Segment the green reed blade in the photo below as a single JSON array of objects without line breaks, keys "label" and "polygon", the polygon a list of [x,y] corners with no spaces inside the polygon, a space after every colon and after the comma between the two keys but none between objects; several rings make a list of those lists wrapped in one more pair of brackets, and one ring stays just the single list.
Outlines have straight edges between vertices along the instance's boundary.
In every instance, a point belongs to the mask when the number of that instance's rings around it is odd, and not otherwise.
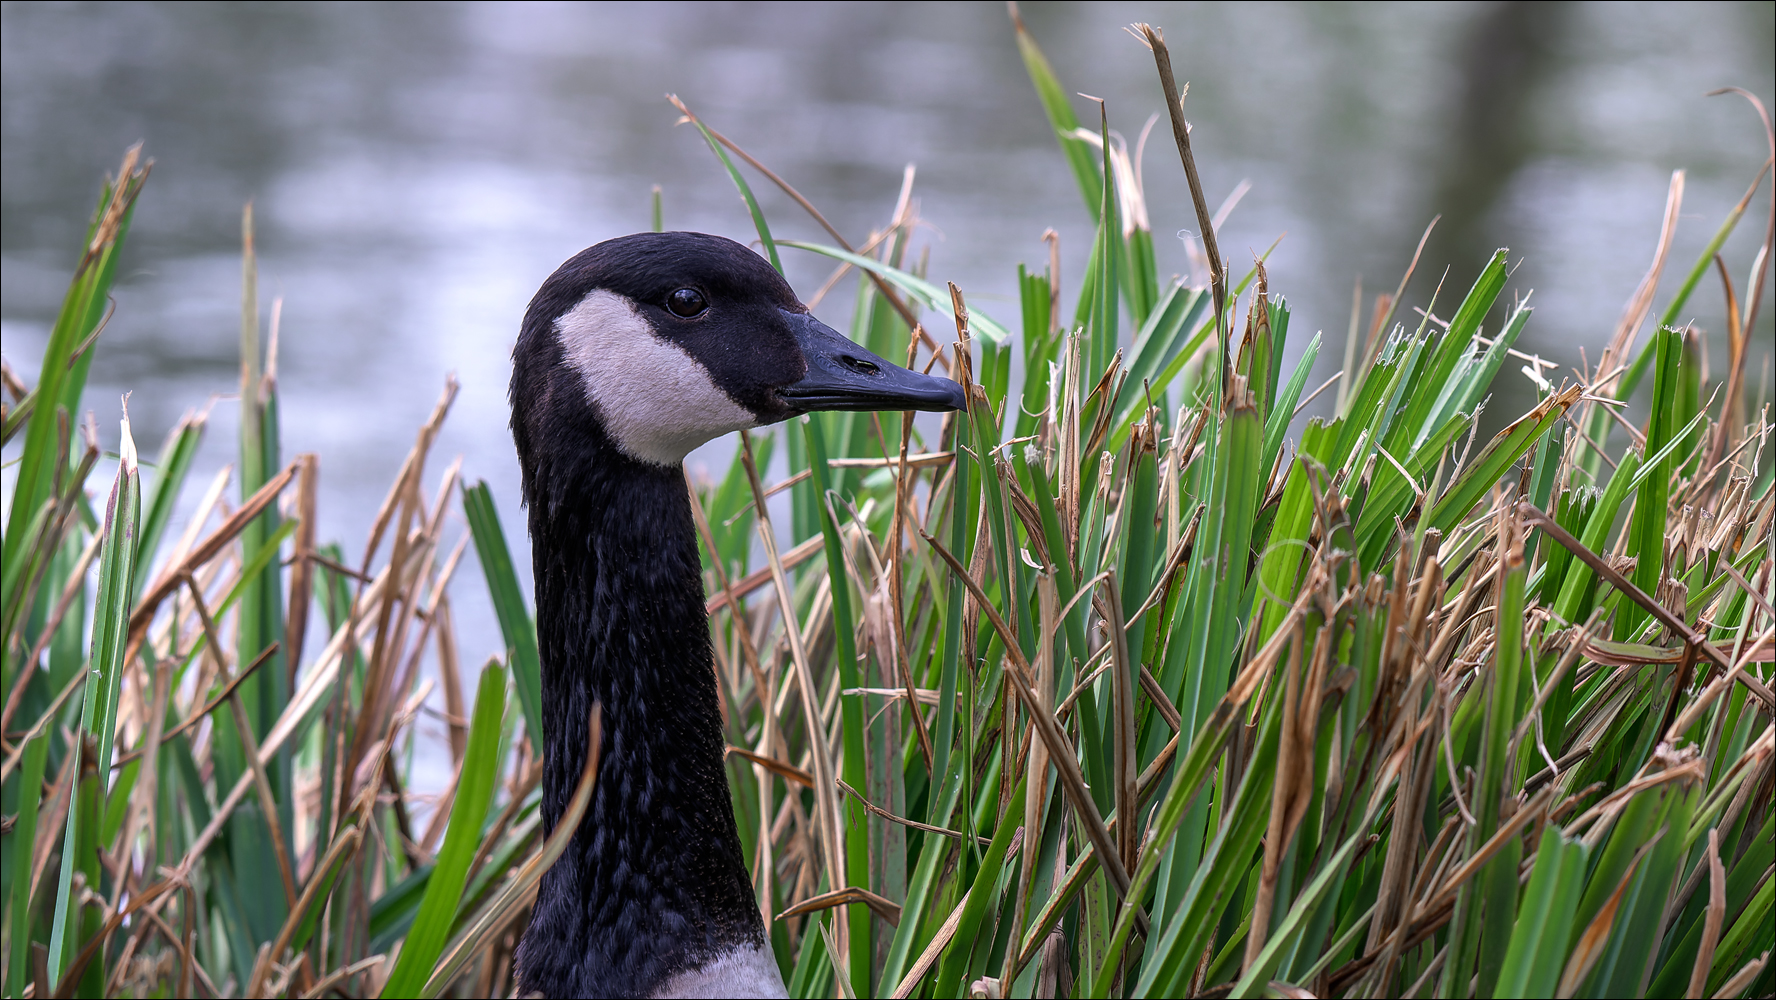
[{"label": "green reed blade", "polygon": [[[1368,567],[1380,567],[1385,560],[1388,546],[1394,541],[1397,519],[1405,519],[1416,505],[1423,512],[1419,492],[1430,488],[1430,479],[1436,465],[1473,421],[1459,413],[1427,439],[1419,450],[1404,456],[1395,455],[1393,461],[1377,454],[1367,494],[1362,503],[1355,534],[1361,565]],[[1396,460],[1413,476],[1410,482],[1395,464]]]},{"label": "green reed blade", "polygon": [[696,127],[735,185],[745,204],[768,259],[775,270],[782,273],[782,265],[767,221],[750,187],[725,150],[700,120],[692,117],[691,122]]},{"label": "green reed blade", "polygon": [[483,837],[483,825],[495,790],[502,760],[498,750],[507,701],[507,673],[495,659],[482,668],[465,751],[445,837],[417,914],[381,995],[387,997],[414,996],[425,985],[436,961],[446,945],[467,881],[468,869]]},{"label": "green reed blade", "polygon": [[1429,429],[1428,419],[1444,386],[1450,383],[1459,363],[1467,353],[1483,319],[1493,306],[1507,279],[1506,251],[1502,249],[1495,252],[1459,307],[1446,332],[1438,342],[1426,364],[1422,381],[1414,386],[1402,418],[1403,426],[1410,435],[1421,436]]},{"label": "green reed blade", "polygon": [[1261,500],[1266,470],[1259,470],[1262,429],[1257,412],[1249,405],[1250,396],[1229,399],[1228,412],[1220,429],[1213,485],[1195,559],[1201,571],[1199,596],[1191,612],[1201,629],[1193,633],[1186,675],[1188,691],[1179,707],[1185,725],[1193,729],[1201,724],[1208,710],[1226,690],[1230,660],[1246,621],[1250,595],[1247,580],[1250,541],[1257,507]]},{"label": "green reed blade", "polygon": [[[83,246],[87,250],[68,288],[44,349],[42,366],[35,392],[38,399],[52,402],[31,407],[24,445],[12,491],[12,503],[3,545],[3,561],[9,576],[33,535],[25,529],[41,504],[49,498],[56,469],[69,460],[56,445],[58,407],[70,414],[78,414],[85,373],[95,350],[87,343],[103,319],[115,270],[117,253],[127,233],[136,199],[147,176],[147,167],[135,169],[137,147],[124,157],[125,174],[104,186]],[[76,352],[86,347],[76,361]]]},{"label": "green reed blade", "polygon": [[[540,794],[533,793],[528,803],[520,809],[501,846],[489,853],[480,870],[468,884],[452,930],[453,939],[467,928],[474,915],[484,906],[497,890],[505,890],[507,872],[525,861],[541,832]],[[507,729],[513,728],[508,720]]]},{"label": "green reed blade", "polygon": [[[1652,457],[1645,465],[1628,527],[1630,552],[1639,558],[1630,579],[1643,590],[1653,594],[1664,571],[1665,535],[1670,488],[1669,471],[1671,467],[1667,446],[1680,442],[1683,436],[1676,433],[1677,407],[1684,350],[1684,332],[1662,325],[1655,334],[1653,346],[1656,350],[1652,410],[1647,426],[1644,452]],[[1627,606],[1617,618],[1614,635],[1618,639],[1629,639],[1648,618],[1648,612],[1635,606]]]},{"label": "green reed blade", "polygon": [[1050,276],[1030,274],[1020,262],[1018,270],[1024,373],[1021,406],[1017,408],[1016,436],[1025,437],[1033,433],[1039,416],[1048,404],[1051,385],[1050,366],[1058,361],[1057,355],[1064,339],[1051,333],[1051,315]]},{"label": "green reed blade", "polygon": [[952,941],[943,958],[935,980],[933,996],[961,996],[965,989],[964,976],[971,953],[978,947],[976,938],[988,907],[996,903],[994,891],[999,882],[1011,842],[1023,829],[1016,821],[1024,812],[1026,780],[1021,778],[1013,792],[1003,820],[998,826],[977,870]]},{"label": "green reed blade", "polygon": [[[845,262],[881,277],[891,285],[911,296],[926,308],[947,314],[953,307],[948,292],[915,275],[872,258],[825,245],[791,240],[779,240],[777,245],[807,251]],[[985,314],[971,307],[969,311],[970,328],[972,333],[991,342],[996,346],[1005,344],[1011,335],[1008,329]]]},{"label": "green reed blade", "polygon": [[101,545],[98,593],[93,615],[90,667],[99,673],[101,684],[86,686],[82,729],[99,739],[98,773],[109,774],[128,632],[135,563],[135,542],[140,518],[140,486],[135,450],[126,415],[123,421],[119,469],[107,507]]},{"label": "green reed blade", "polygon": [[1385,341],[1374,362],[1358,375],[1359,382],[1348,400],[1346,410],[1339,422],[1340,436],[1326,463],[1333,470],[1343,467],[1360,440],[1373,438],[1374,425],[1383,402],[1392,396],[1411,353],[1418,347],[1401,333]]},{"label": "green reed blade", "polygon": [[[1242,388],[1243,377],[1236,377],[1234,390],[1218,426],[1204,432],[1210,489],[1185,585],[1186,590],[1173,623],[1177,661],[1165,664],[1165,683],[1179,685],[1171,691],[1186,731],[1198,732],[1227,689],[1234,650],[1244,632],[1253,592],[1248,585],[1249,548],[1264,477],[1256,468],[1262,449],[1262,427],[1249,393]],[[1199,804],[1189,817],[1191,825],[1170,853],[1165,878],[1156,890],[1155,912],[1168,916],[1188,888],[1202,851],[1200,823],[1207,817]]]},{"label": "green reed blade", "polygon": [[[136,561],[144,569],[148,569],[175,508],[207,426],[207,419],[200,415],[187,415],[171,432],[162,448],[156,466],[152,497],[143,520],[137,547]],[[149,573],[137,573],[134,597],[139,599]]]},{"label": "green reed blade", "polygon": [[1501,998],[1551,997],[1567,959],[1566,945],[1584,883],[1589,853],[1582,841],[1569,840],[1555,825],[1545,827],[1529,883],[1525,890],[1521,909],[1517,914],[1494,995]]},{"label": "green reed blade", "polygon": [[1406,348],[1402,364],[1393,371],[1386,396],[1373,415],[1373,421],[1368,427],[1368,443],[1382,442],[1396,456],[1404,450],[1413,435],[1409,429],[1408,411],[1413,405],[1418,387],[1424,383],[1424,368],[1431,351],[1431,340],[1421,335],[1414,335],[1405,342]]},{"label": "green reed blade", "polygon": [[[253,208],[250,202],[242,213],[242,289],[240,323],[241,403],[238,482],[242,501],[257,492],[277,471],[280,449],[275,375],[267,371],[262,353]],[[283,648],[284,620],[281,567],[266,566],[244,575],[235,638],[237,663],[248,663],[273,642]],[[287,702],[288,678],[281,652],[264,669],[243,681],[239,694],[256,737],[264,738]],[[278,530],[282,519],[274,504],[250,521],[238,536],[244,552],[257,553]],[[243,752],[230,724],[218,729],[219,747],[233,769],[245,766]],[[287,788],[288,754],[280,754],[278,764],[268,770],[274,789]],[[285,914],[268,914],[261,921],[262,929],[280,925]],[[284,824],[288,841],[286,816],[275,820]]]},{"label": "green reed blade", "polygon": [[1664,938],[1666,907],[1685,852],[1682,835],[1700,798],[1701,784],[1679,781],[1657,790],[1663,801],[1657,828],[1664,830],[1637,872],[1638,890],[1618,914],[1611,951],[1593,975],[1602,996],[1642,995]]},{"label": "green reed blade", "polygon": [[1099,101],[1103,185],[1101,189],[1102,202],[1099,213],[1096,240],[1092,261],[1096,269],[1090,295],[1090,320],[1087,327],[1088,370],[1093,373],[1106,371],[1118,346],[1121,278],[1125,268],[1117,185],[1111,162],[1111,142],[1105,105]]},{"label": "green reed blade", "polygon": [[46,731],[31,738],[24,748],[20,777],[18,811],[13,829],[10,834],[13,850],[6,862],[10,868],[9,897],[7,901],[8,950],[5,988],[8,996],[21,996],[26,979],[31,931],[31,903],[34,887],[32,873],[42,786],[51,733]]},{"label": "green reed blade", "polygon": [[[862,687],[859,679],[849,581],[837,525],[833,515],[826,484],[827,450],[820,422],[804,417],[801,422],[809,451],[811,476],[818,503],[831,594],[835,644],[841,691]],[[851,885],[867,889],[871,888],[867,813],[855,795],[844,796],[846,880]],[[854,790],[867,788],[862,695],[840,695],[844,752],[842,763],[843,778]],[[868,995],[872,980],[873,920],[869,907],[859,902],[848,907],[850,986],[860,995]]]},{"label": "green reed blade", "polygon": [[72,876],[77,867],[85,870],[87,862],[79,847],[90,839],[96,843],[96,829],[82,830],[83,823],[97,824],[102,808],[103,784],[99,777],[109,774],[128,633],[137,535],[140,513],[139,476],[135,450],[126,415],[122,425],[119,468],[106,507],[99,561],[99,590],[93,616],[89,668],[97,674],[98,683],[85,685],[79,733],[95,740],[94,783],[94,802],[70,810],[64,840],[50,947],[50,979],[59,982],[64,965],[71,959],[78,941],[69,934],[78,913],[71,911]]},{"label": "green reed blade", "polygon": [[[1594,552],[1603,551],[1621,505],[1635,486],[1642,467],[1638,453],[1628,451],[1606,485],[1585,525],[1585,531],[1580,540],[1586,548]],[[1576,624],[1582,622],[1591,612],[1590,602],[1595,599],[1592,586],[1594,573],[1586,563],[1577,560],[1570,562],[1552,610],[1559,621]]]},{"label": "green reed blade", "polygon": [[1095,224],[1101,211],[1103,179],[1096,151],[1090,143],[1078,137],[1079,122],[1070,105],[1070,95],[1061,84],[1044,54],[1018,17],[1014,13],[1014,23],[1020,55],[1058,141],[1078,184],[1082,198]]},{"label": "green reed blade", "polygon": [[1731,927],[1723,935],[1718,945],[1706,988],[1708,992],[1718,991],[1727,978],[1748,960],[1770,951],[1769,929],[1771,925],[1771,914],[1776,902],[1776,881],[1766,877],[1762,881],[1755,896],[1739,912]]},{"label": "green reed blade", "polygon": [[1316,475],[1321,489],[1325,489],[1332,479],[1322,463],[1336,441],[1339,429],[1336,423],[1328,425],[1316,420],[1309,422],[1303,433],[1297,454],[1288,471],[1275,520],[1258,571],[1259,589],[1253,600],[1261,602],[1262,617],[1255,636],[1257,643],[1267,642],[1287,613],[1308,549],[1307,541],[1314,522],[1313,499],[1310,483]]},{"label": "green reed blade", "polygon": [[1469,367],[1457,370],[1456,377],[1448,384],[1459,389],[1459,393],[1453,394],[1437,408],[1426,422],[1424,433],[1456,413],[1475,413],[1533,313],[1533,309],[1526,305],[1518,305],[1513,311],[1503,330]]},{"label": "green reed blade", "polygon": [[1267,475],[1279,456],[1286,432],[1294,415],[1294,410],[1318,355],[1321,341],[1321,334],[1316,331],[1288,381],[1273,401],[1266,420],[1262,456],[1258,467]]},{"label": "green reed blade", "polygon": [[1249,377],[1260,415],[1267,425],[1277,401],[1283,353],[1287,343],[1287,333],[1291,312],[1285,298],[1267,288],[1267,307],[1251,347],[1252,353]]},{"label": "green reed blade", "polygon": [[[929,943],[937,928],[931,920],[942,921],[948,913],[935,913],[932,908],[940,889],[939,880],[946,875],[942,867],[951,860],[951,840],[927,837],[910,878],[900,922],[892,939],[879,980],[878,995],[887,995],[898,985],[915,958]],[[933,825],[946,825],[959,800],[963,760],[957,755],[950,760],[951,772],[945,780],[931,784],[945,797],[928,811],[927,818],[940,817]]]},{"label": "green reed blade", "polygon": [[1154,380],[1177,355],[1186,338],[1203,323],[1204,313],[1212,306],[1208,290],[1188,288],[1178,281],[1170,283],[1134,333],[1132,343],[1126,357],[1126,369],[1133,384]]},{"label": "green reed blade", "polygon": [[[1247,878],[1269,819],[1276,758],[1281,728],[1279,697],[1268,701],[1255,738],[1253,755],[1219,829],[1190,875],[1189,885],[1156,941],[1149,943],[1133,993],[1145,996],[1182,996],[1207,944],[1212,940],[1221,911],[1231,904],[1234,887]],[[1093,995],[1105,996],[1117,954],[1113,952],[1099,973]],[[1118,919],[1118,940],[1126,940],[1123,917]],[[1236,707],[1226,712],[1230,723],[1239,713]]]},{"label": "green reed blade", "polygon": [[410,871],[405,877],[387,886],[371,907],[366,927],[370,938],[368,948],[373,952],[390,950],[405,937],[413,925],[436,865],[424,865]]},{"label": "green reed blade", "polygon": [[[1508,753],[1511,734],[1518,721],[1518,693],[1522,670],[1526,573],[1519,535],[1500,538],[1501,564],[1492,669],[1480,680],[1483,709],[1477,783],[1472,806],[1477,822],[1468,830],[1469,851],[1475,852],[1499,829],[1503,799],[1514,796],[1515,788],[1508,778],[1513,762]],[[1443,981],[1445,994],[1455,990],[1465,995],[1468,978],[1479,971],[1475,996],[1488,996],[1504,957],[1516,904],[1517,864],[1522,842],[1514,840],[1458,891],[1450,939],[1450,953]]]},{"label": "green reed blade", "polygon": [[462,490],[464,512],[470,526],[476,553],[482,567],[509,655],[509,660],[528,732],[532,734],[532,745],[539,753],[543,744],[541,705],[540,659],[534,622],[526,606],[489,486],[482,480]]},{"label": "green reed blade", "polygon": [[1479,455],[1468,463],[1443,492],[1430,511],[1427,526],[1447,533],[1468,515],[1474,506],[1579,397],[1576,389],[1550,397],[1496,435]]},{"label": "green reed blade", "polygon": [[1285,952],[1295,946],[1310,917],[1318,912],[1330,890],[1343,879],[1350,857],[1365,834],[1357,833],[1351,835],[1335,854],[1321,865],[1319,873],[1296,899],[1267,942],[1257,958],[1245,971],[1229,995],[1233,997],[1247,997],[1263,995],[1264,986],[1270,980]]},{"label": "green reed blade", "polygon": [[1158,274],[1151,231],[1135,221],[1128,225],[1123,251],[1123,292],[1131,312],[1131,322],[1138,326],[1144,323],[1155,307],[1160,295]]},{"label": "green reed blade", "polygon": [[[938,688],[939,700],[933,743],[934,758],[932,780],[939,783],[928,804],[931,810],[925,821],[933,825],[945,825],[956,800],[954,785],[966,764],[963,760],[953,769],[948,761],[956,740],[956,707],[961,682],[959,678],[962,633],[974,625],[963,620],[965,588],[949,585],[946,595]],[[971,484],[972,461],[958,460],[952,464],[952,482],[948,515],[951,551],[964,560],[971,560],[980,510],[978,494]],[[960,455],[972,446],[971,422],[964,416],[955,420],[954,449]]]}]

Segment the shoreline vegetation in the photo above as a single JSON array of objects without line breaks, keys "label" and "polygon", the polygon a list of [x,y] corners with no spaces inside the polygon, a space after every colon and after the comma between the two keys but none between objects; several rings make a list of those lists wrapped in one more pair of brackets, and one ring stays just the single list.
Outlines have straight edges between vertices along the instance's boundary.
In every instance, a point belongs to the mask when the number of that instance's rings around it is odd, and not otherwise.
[{"label": "shoreline vegetation", "polygon": [[[853,246],[780,176],[672,99],[746,203],[762,254],[818,253],[835,267],[821,295],[855,288],[851,339],[964,383],[971,409],[930,424],[864,412],[819,414],[741,436],[730,469],[693,487],[739,830],[777,958],[793,997],[1318,996],[1769,996],[1776,981],[1769,959],[1776,850],[1771,413],[1746,364],[1769,273],[1776,209],[1754,261],[1728,263],[1717,253],[1768,181],[1767,160],[1696,262],[1669,260],[1685,184],[1675,173],[1653,261],[1599,356],[1568,374],[1512,348],[1532,316],[1528,294],[1505,296],[1512,258],[1499,249],[1472,286],[1412,302],[1408,279],[1354,313],[1343,341],[1290,350],[1290,309],[1263,266],[1222,259],[1164,38],[1143,24],[1179,159],[1138,169],[1101,102],[1088,122],[1012,9],[1022,59],[1098,230],[1084,272],[1018,265],[1019,311],[1004,325],[926,277],[909,172],[887,224]],[[181,421],[153,457],[138,452],[125,409],[111,482],[96,477],[104,439],[82,396],[132,212],[150,172],[136,147],[106,184],[35,384],[6,369],[4,579],[4,830],[0,861],[5,996],[504,996],[537,882],[586,808],[597,753],[556,837],[543,838],[538,813],[540,680],[533,623],[488,486],[431,453],[458,387],[450,377],[355,554],[315,537],[319,457],[282,454],[275,310],[260,307],[251,208],[244,213],[239,441],[208,443],[202,414]],[[1148,193],[1190,200],[1199,222],[1198,288],[1156,271]],[[491,597],[508,650],[465,674],[452,626],[452,584]],[[826,229],[830,245],[775,239],[750,185],[775,183]],[[407,787],[422,714],[440,722],[453,775],[434,802]],[[1523,371],[1539,398],[1488,441],[1476,429],[1493,384]],[[1726,304],[1729,357],[1711,359],[1684,306],[1718,289]],[[199,447],[233,448],[236,460],[207,484],[188,476]],[[1343,357],[1335,379],[1307,384],[1322,349]],[[789,474],[761,479],[779,449]],[[1319,397],[1331,415],[1296,420]],[[765,501],[787,491],[787,520]]]}]

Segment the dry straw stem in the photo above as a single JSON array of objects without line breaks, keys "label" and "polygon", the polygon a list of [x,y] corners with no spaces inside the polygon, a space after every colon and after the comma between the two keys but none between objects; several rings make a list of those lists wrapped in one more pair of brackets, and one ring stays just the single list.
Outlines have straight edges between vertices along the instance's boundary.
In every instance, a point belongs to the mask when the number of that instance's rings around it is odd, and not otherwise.
[{"label": "dry straw stem", "polygon": [[1041,701],[1035,693],[1029,665],[1018,645],[1017,637],[975,580],[935,537],[921,530],[922,537],[950,568],[955,578],[963,583],[1004,643],[1008,660],[1015,672],[1013,687],[1029,713],[1037,733],[1060,774],[1075,811],[1098,853],[1099,863],[1107,873],[1119,898],[1127,894],[1129,877],[1103,819],[1090,795],[1067,739],[1054,717],[1040,709]]},{"label": "dry straw stem", "polygon": [[554,832],[509,880],[499,895],[489,902],[446,950],[421,992],[423,997],[436,997],[455,979],[486,940],[499,936],[530,905],[543,875],[569,846],[589,806],[595,786],[602,747],[602,706],[594,703],[589,720],[586,765]]},{"label": "dry straw stem", "polygon": [[1210,267],[1210,278],[1215,306],[1215,330],[1220,331],[1224,324],[1227,274],[1217,244],[1214,219],[1210,215],[1190,143],[1189,126],[1183,116],[1184,95],[1178,89],[1169,50],[1164,41],[1162,30],[1140,22],[1131,30],[1152,52],[1162,87],[1176,144],[1186,175],[1192,200]]},{"label": "dry straw stem", "polygon": [[1719,832],[1717,828],[1708,830],[1707,849],[1704,862],[1709,873],[1710,897],[1705,913],[1704,927],[1686,997],[1701,998],[1704,992],[1725,917],[1726,905],[1726,876],[1719,852]]},{"label": "dry straw stem", "polygon": [[[82,552],[53,610],[44,625],[41,635],[23,662],[37,663],[77,598],[84,596],[87,572],[98,554],[101,536],[95,534]],[[0,731],[9,726],[19,705],[26,685],[16,685],[6,698],[4,712],[0,716]],[[18,751],[7,758],[5,772],[10,772]],[[39,731],[34,727],[32,737]]]},{"label": "dry straw stem", "polygon": [[[188,573],[183,580],[189,587],[194,609],[199,617],[206,640],[205,649],[217,677],[223,681],[236,729],[236,737],[241,740],[267,829],[275,853],[287,903],[294,906],[297,895],[288,849],[282,836],[275,793],[265,771],[251,723],[231,680],[223,651],[223,640],[203,599],[202,589]],[[263,660],[271,650],[258,657]]]},{"label": "dry straw stem", "polygon": [[741,757],[777,775],[811,790],[817,782],[814,775],[803,769],[768,756],[739,747],[730,745],[726,749],[727,754]]},{"label": "dry straw stem", "polygon": [[1588,549],[1554,520],[1526,500],[1517,504],[1526,522],[1545,531],[1556,541],[1631,600],[1647,611],[1663,625],[1681,637],[1692,652],[1686,651],[1686,656],[1699,654],[1708,658],[1724,670],[1729,671],[1771,710],[1776,710],[1776,695],[1758,679],[1741,671],[1734,671],[1735,665],[1727,654],[1692,629],[1687,623],[1637,587],[1607,561]]},{"label": "dry straw stem", "polygon": [[119,237],[124,218],[130,211],[153,165],[153,160],[141,161],[142,142],[137,142],[126,150],[115,177],[110,179],[110,184],[120,188],[119,195],[109,199],[94,229],[77,271],[77,275],[92,266],[104,251],[114,245]]},{"label": "dry straw stem", "polygon": [[780,556],[776,564],[766,566],[723,588],[722,592],[713,596],[706,602],[705,611],[712,615],[723,608],[740,607],[738,601],[756,591],[774,583],[773,570],[775,565],[781,565],[784,570],[797,568],[823,551],[823,540],[817,537],[802,542]]},{"label": "dry straw stem", "polygon": [[864,903],[877,915],[892,925],[898,925],[902,909],[898,904],[864,888],[849,886],[840,889],[810,897],[786,909],[777,916],[778,921],[856,903]]},{"label": "dry straw stem", "polygon": [[[929,973],[954,938],[974,889],[963,892],[955,908],[939,927],[927,946],[891,994],[894,1000],[907,1000],[916,990],[923,977]],[[1008,863],[1019,855],[1024,839],[1021,827],[1014,835],[1007,850],[1006,859]]]},{"label": "dry straw stem", "polygon": [[775,537],[753,455],[750,439],[742,434],[742,453],[749,482],[753,493],[758,533],[763,544],[784,625],[784,631],[791,653],[814,765],[817,825],[830,884],[843,884],[842,819],[837,797],[831,750],[822,735],[826,730],[817,700],[817,683],[804,645],[800,626],[795,617],[795,603],[784,567],[777,551]]},{"label": "dry straw stem", "polygon": [[1630,860],[1619,882],[1605,903],[1580,935],[1565,966],[1555,995],[1562,1000],[1572,997],[1593,970],[1610,938],[1625,893],[1631,884],[1640,865],[1656,845],[1660,834],[1641,846]]},{"label": "dry straw stem", "polygon": [[133,660],[160,604],[176,590],[197,569],[211,563],[249,524],[272,504],[298,471],[299,462],[293,462],[270,479],[195,548],[177,565],[166,568],[138,602],[130,618],[130,647],[128,658]]}]

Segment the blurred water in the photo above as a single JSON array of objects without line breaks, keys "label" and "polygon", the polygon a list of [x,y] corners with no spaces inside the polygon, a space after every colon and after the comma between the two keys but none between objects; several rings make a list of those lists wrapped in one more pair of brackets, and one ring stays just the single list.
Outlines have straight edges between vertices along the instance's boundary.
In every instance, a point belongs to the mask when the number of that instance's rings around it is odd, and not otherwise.
[{"label": "blurred water", "polygon": [[[462,453],[466,477],[491,481],[522,563],[528,565],[504,400],[508,352],[528,296],[559,262],[590,243],[647,227],[650,186],[663,185],[667,226],[751,237],[740,201],[693,131],[675,127],[668,91],[798,185],[855,241],[887,220],[905,163],[916,163],[933,279],[956,281],[979,309],[1015,320],[1014,265],[1041,262],[1043,229],[1058,229],[1068,274],[1077,275],[1090,239],[1086,215],[1026,78],[1000,4],[1,4],[0,321],[7,361],[32,380],[102,173],[138,138],[157,163],[139,208],[87,397],[114,445],[118,394],[129,389],[138,438],[149,451],[180,414],[236,386],[241,203],[257,203],[263,301],[284,297],[280,372],[285,450],[322,455],[322,536],[360,547],[372,512],[449,371],[464,384],[433,468]],[[1567,365],[1604,341],[1651,254],[1670,170],[1690,170],[1673,270],[1686,268],[1767,153],[1754,115],[1739,98],[1704,98],[1705,90],[1732,84],[1772,97],[1772,4],[1570,5],[1428,4],[1025,4],[1024,15],[1068,87],[1106,98],[1112,125],[1132,139],[1162,103],[1148,55],[1121,27],[1139,19],[1168,29],[1211,203],[1248,177],[1254,185],[1219,237],[1235,267],[1287,232],[1271,261],[1272,286],[1292,299],[1297,352],[1316,328],[1327,331],[1321,378],[1336,370],[1357,275],[1371,292],[1394,286],[1428,217],[1446,212],[1445,238],[1428,252],[1411,300],[1422,304],[1447,263],[1457,297],[1495,245],[1521,256],[1511,292],[1537,291],[1526,345]],[[1146,154],[1145,173],[1162,270],[1187,269],[1179,232],[1197,228],[1164,124]],[[502,645],[472,564],[455,592],[467,659]],[[779,236],[825,239],[792,203],[758,184]],[[1768,188],[1725,253],[1740,283],[1762,230]],[[200,476],[228,459],[235,410],[220,402]],[[1723,344],[1719,287],[1712,276],[1689,308]],[[794,253],[785,261],[796,288],[811,295],[827,269]],[[1507,372],[1495,419],[1526,405],[1527,382]],[[848,293],[820,309],[835,326],[848,322]],[[1767,364],[1771,308],[1756,335]]]}]

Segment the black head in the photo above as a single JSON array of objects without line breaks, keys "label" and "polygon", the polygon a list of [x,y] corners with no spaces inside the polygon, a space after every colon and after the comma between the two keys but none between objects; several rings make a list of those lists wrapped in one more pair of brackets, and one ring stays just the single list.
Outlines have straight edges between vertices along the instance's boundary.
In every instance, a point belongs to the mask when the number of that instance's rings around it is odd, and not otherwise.
[{"label": "black head", "polygon": [[591,414],[617,448],[635,460],[674,466],[693,448],[720,435],[815,410],[952,410],[966,406],[960,386],[951,380],[914,373],[875,356],[814,319],[784,279],[757,254],[730,239],[696,233],[641,233],[600,243],[569,259],[545,282],[531,302],[515,349],[511,396],[514,427],[525,460],[526,441],[547,441],[550,426],[575,425]]}]

